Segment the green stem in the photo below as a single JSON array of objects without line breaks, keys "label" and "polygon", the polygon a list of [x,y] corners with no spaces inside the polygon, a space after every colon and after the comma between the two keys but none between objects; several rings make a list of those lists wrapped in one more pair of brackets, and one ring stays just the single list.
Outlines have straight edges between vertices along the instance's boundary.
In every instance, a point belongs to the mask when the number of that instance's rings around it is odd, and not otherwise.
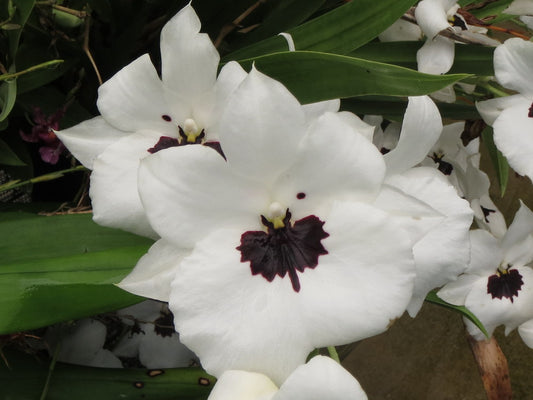
[{"label": "green stem", "polygon": [[507,93],[504,91],[497,88],[496,88],[488,83],[480,82],[478,82],[478,85],[482,87],[488,91],[493,94],[497,97],[505,97],[509,96],[509,93]]},{"label": "green stem", "polygon": [[0,193],[9,190],[13,189],[30,184],[38,183],[52,180],[57,179],[63,176],[68,173],[76,172],[81,171],[85,171],[89,170],[85,167],[80,165],[75,167],[68,169],[55,172],[43,175],[24,181],[14,180],[0,186]]},{"label": "green stem", "polygon": [[13,73],[4,74],[0,75],[0,81],[4,81],[10,79],[16,78],[21,75],[40,69],[47,68],[53,66],[55,66],[64,62],[64,60],[53,60],[32,66],[22,71],[17,72]]},{"label": "green stem", "polygon": [[333,346],[328,346],[327,349],[330,357],[334,360],[340,364],[340,359],[335,347]]},{"label": "green stem", "polygon": [[47,396],[49,388],[50,381],[52,376],[59,353],[60,347],[60,343],[58,343],[55,349],[49,368],[45,384],[42,392],[40,398],[40,400],[45,400]]}]

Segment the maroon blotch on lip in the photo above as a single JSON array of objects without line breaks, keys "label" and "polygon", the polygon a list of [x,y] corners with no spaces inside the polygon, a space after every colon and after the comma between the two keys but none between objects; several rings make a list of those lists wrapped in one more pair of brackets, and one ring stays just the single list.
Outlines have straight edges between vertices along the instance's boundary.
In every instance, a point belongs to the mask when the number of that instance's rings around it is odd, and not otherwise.
[{"label": "maroon blotch on lip", "polygon": [[241,262],[250,261],[250,267],[253,275],[261,275],[271,283],[277,274],[282,278],[288,274],[294,291],[298,293],[301,289],[298,272],[303,272],[305,268],[315,268],[318,264],[318,256],[329,254],[320,241],[330,235],[323,230],[324,222],[315,216],[311,215],[297,221],[291,226],[290,222],[291,214],[288,209],[283,220],[284,226],[280,228],[274,228],[274,225],[263,216],[261,216],[262,223],[267,227],[267,232],[261,231],[247,231],[241,235],[241,245],[236,248],[241,252]]},{"label": "maroon blotch on lip", "polygon": [[517,269],[510,269],[505,273],[500,273],[492,275],[488,278],[487,293],[491,295],[493,299],[496,298],[501,299],[504,297],[510,299],[512,303],[514,301],[513,297],[518,296],[518,293],[523,284],[523,279]]}]

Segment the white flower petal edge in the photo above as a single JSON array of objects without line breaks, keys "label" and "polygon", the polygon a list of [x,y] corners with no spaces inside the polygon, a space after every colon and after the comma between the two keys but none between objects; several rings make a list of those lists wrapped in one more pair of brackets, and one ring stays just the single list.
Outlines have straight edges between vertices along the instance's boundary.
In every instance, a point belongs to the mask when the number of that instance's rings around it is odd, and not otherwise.
[{"label": "white flower petal edge", "polygon": [[511,167],[518,173],[533,179],[533,159],[531,156],[533,153],[533,142],[529,134],[533,131],[533,119],[528,116],[531,105],[531,98],[528,102],[525,97],[520,103],[510,108],[504,109],[493,124],[494,130],[494,140],[497,147],[506,157]]},{"label": "white flower petal edge", "polygon": [[55,133],[72,154],[87,168],[92,169],[95,158],[105,150],[109,145],[126,136],[130,133],[115,128],[108,123],[100,116],[98,116],[74,126],[60,131],[55,131]]},{"label": "white flower petal edge", "polygon": [[297,368],[282,385],[279,391],[273,398],[274,400],[366,400],[367,396],[356,379],[338,363],[328,357],[320,356],[315,356],[308,363]]},{"label": "white flower petal edge", "polygon": [[533,43],[519,38],[513,38],[507,40],[501,45],[497,47],[494,53],[494,67],[497,80],[504,86],[519,92],[530,97],[533,96],[533,83],[531,79],[533,72]]},{"label": "white flower petal edge", "polygon": [[518,331],[521,337],[524,342],[528,347],[533,348],[533,319],[532,319],[519,326]]},{"label": "white flower petal edge", "polygon": [[236,370],[226,371],[218,380],[208,400],[331,400],[366,400],[367,396],[355,378],[351,375],[339,364],[328,357],[316,356],[307,363],[298,367],[279,388],[265,375],[251,372]]},{"label": "white flower petal edge", "polygon": [[454,60],[454,53],[455,45],[453,41],[445,37],[438,36],[434,38],[426,40],[424,44],[417,52],[417,65],[420,72],[437,75],[443,74],[449,71],[453,64]]},{"label": "white flower petal edge", "polygon": [[[338,203],[333,208],[323,228],[330,236],[322,241],[329,254],[320,256],[318,265],[299,274],[301,292],[295,292],[288,277],[277,277],[270,283],[262,275],[252,275],[249,264],[241,261],[241,254],[236,248],[245,229],[215,231],[199,242],[191,255],[183,260],[180,272],[172,283],[170,307],[175,316],[176,329],[180,332],[182,341],[198,355],[207,371],[219,377],[226,369],[238,369],[264,373],[278,383],[283,382],[293,369],[304,362],[307,354],[315,348],[352,342],[380,333],[387,328],[391,319],[401,316],[411,296],[414,267],[408,237],[399,226],[389,220],[388,215],[370,206],[358,203]],[[383,242],[388,244],[388,252],[382,252],[376,246]]]},{"label": "white flower petal edge", "polygon": [[421,96],[417,97],[410,97],[403,121],[398,146],[383,156],[387,165],[387,175],[402,173],[422,161],[439,138],[443,128],[441,117],[438,109],[434,102],[427,96]]},{"label": "white flower petal edge", "polygon": [[504,10],[503,9],[503,13],[515,15],[533,15],[533,2],[530,1],[532,0],[514,0],[509,7]]},{"label": "white flower petal edge", "polygon": [[179,269],[179,265],[182,259],[191,253],[191,249],[184,249],[171,244],[163,239],[159,239],[137,263],[135,267],[117,286],[124,290],[140,296],[167,302],[169,301],[170,289],[170,284]]},{"label": "white flower petal edge", "polygon": [[455,0],[422,0],[417,6],[415,12],[415,16],[420,27],[429,40],[433,39],[439,32],[450,27],[447,17],[448,12],[456,2]]},{"label": "white flower petal edge", "polygon": [[476,107],[478,111],[483,119],[488,125],[492,126],[497,118],[503,110],[528,102],[527,98],[521,94],[518,94],[505,97],[499,97],[483,101],[476,102]]}]

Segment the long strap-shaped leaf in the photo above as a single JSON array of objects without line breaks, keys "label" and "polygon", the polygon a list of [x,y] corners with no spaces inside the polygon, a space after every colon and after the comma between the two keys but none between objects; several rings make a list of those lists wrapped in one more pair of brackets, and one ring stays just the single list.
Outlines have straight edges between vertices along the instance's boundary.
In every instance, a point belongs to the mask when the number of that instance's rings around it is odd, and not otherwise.
[{"label": "long strap-shaped leaf", "polygon": [[[138,399],[163,400],[177,399],[184,400],[201,400],[206,399],[216,379],[207,374],[200,368],[187,368],[148,370],[142,369],[116,369],[84,367],[57,363],[51,373],[46,395],[46,400],[105,400]],[[1,399],[24,400],[32,400],[39,399],[46,381],[48,370],[48,365],[40,362],[30,356],[14,351],[5,351],[4,355],[9,364],[9,369],[0,358],[0,395]]]},{"label": "long strap-shaped leaf", "polygon": [[[406,12],[417,0],[354,0],[323,15],[288,31],[292,36],[297,50],[308,50],[342,54],[345,54],[369,42]],[[275,36],[234,52],[224,57],[223,61],[238,60],[286,50],[287,46],[285,39]]]},{"label": "long strap-shaped leaf", "polygon": [[91,215],[64,215],[47,217],[21,213],[0,213],[0,294],[0,334],[36,328],[57,322],[95,314],[127,306],[142,300],[112,285],[118,282],[131,270],[138,260],[147,250],[152,241],[128,233],[98,226],[91,219]]},{"label": "long strap-shaped leaf", "polygon": [[277,53],[248,60],[240,61],[244,67],[250,68],[252,63],[262,72],[281,82],[303,103],[308,103],[337,98],[345,98],[366,95],[410,96],[425,95],[441,89],[471,75],[465,74],[443,75],[434,75],[424,74],[407,68],[345,56],[325,53],[301,51]]}]

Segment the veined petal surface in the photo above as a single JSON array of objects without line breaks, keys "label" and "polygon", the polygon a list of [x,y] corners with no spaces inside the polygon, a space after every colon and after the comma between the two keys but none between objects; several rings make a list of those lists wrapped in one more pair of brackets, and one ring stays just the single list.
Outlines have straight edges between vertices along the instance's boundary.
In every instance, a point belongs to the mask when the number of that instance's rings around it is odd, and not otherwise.
[{"label": "veined petal surface", "polygon": [[511,89],[533,98],[533,82],[531,78],[533,74],[533,43],[519,38],[513,38],[507,40],[501,45],[497,47],[494,53],[494,67],[497,80],[505,87]]}]

